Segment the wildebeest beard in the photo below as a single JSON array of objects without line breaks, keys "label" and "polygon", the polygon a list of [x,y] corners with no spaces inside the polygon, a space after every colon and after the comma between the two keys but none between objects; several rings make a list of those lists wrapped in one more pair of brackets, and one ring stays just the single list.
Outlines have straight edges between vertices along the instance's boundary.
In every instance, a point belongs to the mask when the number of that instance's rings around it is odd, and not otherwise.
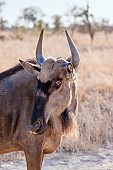
[{"label": "wildebeest beard", "polygon": [[35,98],[34,106],[32,114],[30,119],[30,123],[29,128],[30,128],[30,132],[35,134],[36,133],[38,132],[39,134],[43,132],[47,127],[47,125],[44,118],[44,112],[45,106],[49,97],[50,93],[49,88],[50,90],[51,84],[53,82],[49,81],[45,83],[44,83],[39,80],[38,81],[37,90]]}]

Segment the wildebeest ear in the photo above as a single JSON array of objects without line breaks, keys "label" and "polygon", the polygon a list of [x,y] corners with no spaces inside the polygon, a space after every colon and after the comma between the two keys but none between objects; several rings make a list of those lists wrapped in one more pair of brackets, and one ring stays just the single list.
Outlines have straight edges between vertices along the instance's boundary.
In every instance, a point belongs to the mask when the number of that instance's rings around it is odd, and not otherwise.
[{"label": "wildebeest ear", "polygon": [[41,70],[40,66],[38,66],[34,64],[20,60],[19,60],[24,69],[29,73],[30,73],[34,75],[38,75],[38,74],[40,71]]}]

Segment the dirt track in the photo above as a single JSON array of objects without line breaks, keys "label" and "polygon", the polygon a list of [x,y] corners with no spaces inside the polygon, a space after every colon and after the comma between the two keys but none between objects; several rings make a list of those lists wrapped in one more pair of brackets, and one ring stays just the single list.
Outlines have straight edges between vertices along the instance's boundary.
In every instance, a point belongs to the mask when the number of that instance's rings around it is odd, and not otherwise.
[{"label": "dirt track", "polygon": [[[110,148],[102,149],[99,150],[99,152],[91,153],[87,154],[89,153],[70,154],[68,153],[58,154],[54,153],[46,157],[43,164],[43,170],[113,170],[113,149],[111,146]],[[5,161],[0,163],[0,170],[26,170],[26,167],[25,160],[16,160],[14,161]]]}]

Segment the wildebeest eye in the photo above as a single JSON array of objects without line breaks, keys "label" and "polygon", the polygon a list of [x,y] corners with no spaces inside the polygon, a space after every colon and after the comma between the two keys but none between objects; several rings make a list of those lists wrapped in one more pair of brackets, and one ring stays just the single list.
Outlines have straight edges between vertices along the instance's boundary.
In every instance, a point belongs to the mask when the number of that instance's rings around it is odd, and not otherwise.
[{"label": "wildebeest eye", "polygon": [[67,71],[68,73],[72,73],[73,71],[73,67],[71,63],[69,63],[67,67]]},{"label": "wildebeest eye", "polygon": [[59,88],[61,87],[62,83],[62,80],[64,80],[60,78],[56,78],[52,80],[51,86],[48,91],[50,95],[54,90],[60,89]]}]

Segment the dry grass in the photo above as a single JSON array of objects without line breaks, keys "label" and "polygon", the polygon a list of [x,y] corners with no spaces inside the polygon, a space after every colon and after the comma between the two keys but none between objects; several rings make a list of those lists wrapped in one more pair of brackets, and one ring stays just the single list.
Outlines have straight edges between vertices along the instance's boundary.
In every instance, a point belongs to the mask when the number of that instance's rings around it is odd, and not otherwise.
[{"label": "dry grass", "polygon": [[[77,34],[74,38],[78,43],[77,45],[80,52],[81,58],[81,63],[80,67],[78,71],[78,81],[79,103],[79,112],[77,116],[77,120],[80,132],[78,141],[76,142],[74,137],[70,139],[65,137],[62,144],[64,149],[73,151],[81,149],[82,150],[94,150],[98,148],[101,144],[106,143],[112,142],[113,134],[113,48],[112,44],[113,38],[113,34],[108,35],[107,41],[103,33],[98,33],[95,38],[92,46],[90,46],[90,40],[88,35],[83,35]],[[22,59],[29,59],[35,57],[35,47],[38,38],[30,33],[26,35],[22,35],[23,40],[16,39],[12,39],[13,34],[14,33],[10,33],[12,36],[9,36],[7,32],[7,40],[3,41],[0,41],[0,72],[12,66],[17,63],[19,58]],[[52,56],[63,57],[69,57],[69,51],[67,41],[65,35],[59,35],[45,36],[44,47],[45,55],[47,56],[52,54]]]}]

